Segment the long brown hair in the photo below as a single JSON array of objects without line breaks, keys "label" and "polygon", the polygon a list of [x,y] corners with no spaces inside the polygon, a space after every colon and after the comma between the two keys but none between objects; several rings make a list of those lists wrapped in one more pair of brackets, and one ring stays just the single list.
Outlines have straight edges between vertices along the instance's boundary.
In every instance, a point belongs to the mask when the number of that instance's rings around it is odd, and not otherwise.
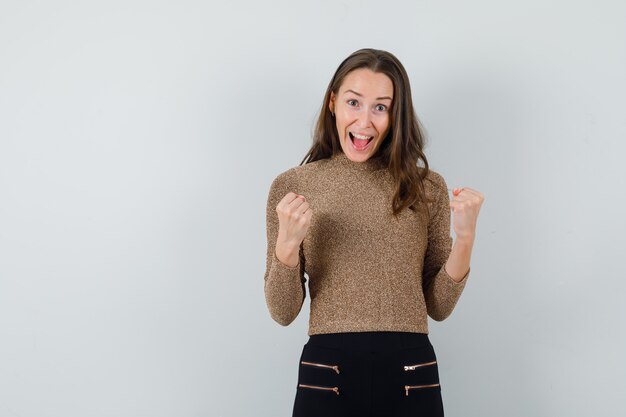
[{"label": "long brown hair", "polygon": [[[313,132],[313,143],[300,165],[328,158],[335,154],[342,151],[334,119],[328,107],[331,90],[336,96],[347,74],[356,69],[364,68],[387,75],[393,83],[394,95],[390,112],[390,128],[387,134],[374,157],[379,157],[392,175],[395,185],[395,189],[392,205],[393,216],[396,216],[407,207],[415,212],[417,206],[425,206],[429,216],[428,204],[418,204],[427,201],[423,180],[429,175],[429,167],[427,159],[423,151],[425,140],[419,121],[414,111],[408,76],[403,66],[395,56],[387,51],[368,48],[363,48],[354,52],[341,63],[332,78],[325,93],[320,113]],[[417,166],[420,160],[424,163],[423,167]]]}]

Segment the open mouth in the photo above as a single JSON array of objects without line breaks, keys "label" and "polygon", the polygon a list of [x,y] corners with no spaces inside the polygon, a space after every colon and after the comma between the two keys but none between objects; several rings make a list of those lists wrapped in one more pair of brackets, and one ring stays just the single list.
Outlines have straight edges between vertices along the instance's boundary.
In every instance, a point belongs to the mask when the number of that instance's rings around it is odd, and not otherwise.
[{"label": "open mouth", "polygon": [[372,141],[373,140],[373,136],[369,137],[369,139],[363,139],[355,138],[351,132],[349,132],[349,136],[352,144],[354,148],[358,151],[362,151],[366,149]]}]

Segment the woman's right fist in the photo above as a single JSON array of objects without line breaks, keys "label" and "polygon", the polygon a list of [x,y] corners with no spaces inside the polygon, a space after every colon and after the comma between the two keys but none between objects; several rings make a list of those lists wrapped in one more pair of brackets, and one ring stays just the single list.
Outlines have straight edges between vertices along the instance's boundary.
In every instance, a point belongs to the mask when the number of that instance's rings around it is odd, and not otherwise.
[{"label": "woman's right fist", "polygon": [[279,230],[277,240],[282,244],[297,247],[304,239],[309,228],[313,212],[306,201],[304,196],[289,191],[281,200],[276,208],[279,220]]}]

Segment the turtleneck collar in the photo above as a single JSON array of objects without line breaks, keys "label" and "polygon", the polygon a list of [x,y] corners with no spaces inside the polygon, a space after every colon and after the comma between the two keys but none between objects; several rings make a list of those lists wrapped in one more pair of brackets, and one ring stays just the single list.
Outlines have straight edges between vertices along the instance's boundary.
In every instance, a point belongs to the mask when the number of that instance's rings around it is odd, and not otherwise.
[{"label": "turtleneck collar", "polygon": [[362,162],[356,162],[351,160],[347,156],[343,151],[339,151],[331,156],[330,161],[335,164],[344,168],[362,171],[374,171],[384,168],[380,157],[381,156],[371,157],[366,160]]}]

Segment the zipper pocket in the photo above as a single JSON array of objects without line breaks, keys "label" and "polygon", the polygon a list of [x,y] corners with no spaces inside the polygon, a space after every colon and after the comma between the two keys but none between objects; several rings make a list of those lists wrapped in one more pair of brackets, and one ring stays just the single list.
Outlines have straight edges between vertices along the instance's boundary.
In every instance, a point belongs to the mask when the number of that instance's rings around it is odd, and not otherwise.
[{"label": "zipper pocket", "polygon": [[328,368],[332,369],[338,374],[340,373],[337,365],[330,365],[318,363],[309,362],[305,361],[301,361],[302,364]]},{"label": "zipper pocket", "polygon": [[414,370],[419,367],[427,366],[429,365],[433,365],[437,363],[437,361],[433,361],[431,362],[423,363],[412,365],[405,365],[404,368],[405,371]]},{"label": "zipper pocket", "polygon": [[405,389],[406,395],[407,397],[409,394],[409,389],[427,388],[436,387],[440,385],[438,382],[437,384],[423,385],[416,385],[412,386],[408,385],[405,385]]},{"label": "zipper pocket", "polygon": [[323,390],[327,390],[334,391],[338,396],[339,394],[339,388],[337,387],[325,387],[310,385],[304,384],[300,384],[297,386],[305,388],[310,388]]}]

